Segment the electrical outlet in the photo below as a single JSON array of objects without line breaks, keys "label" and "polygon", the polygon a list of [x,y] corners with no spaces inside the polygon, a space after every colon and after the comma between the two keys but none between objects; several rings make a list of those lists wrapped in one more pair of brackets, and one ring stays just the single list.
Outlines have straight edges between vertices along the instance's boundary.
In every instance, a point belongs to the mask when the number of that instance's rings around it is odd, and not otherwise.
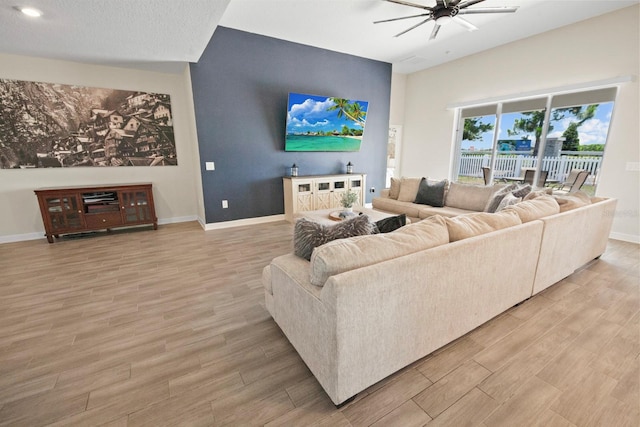
[{"label": "electrical outlet", "polygon": [[205,162],[205,169],[209,171],[215,170],[215,163],[213,162]]},{"label": "electrical outlet", "polygon": [[224,209],[228,208],[228,201],[226,200],[222,200],[222,208]]}]

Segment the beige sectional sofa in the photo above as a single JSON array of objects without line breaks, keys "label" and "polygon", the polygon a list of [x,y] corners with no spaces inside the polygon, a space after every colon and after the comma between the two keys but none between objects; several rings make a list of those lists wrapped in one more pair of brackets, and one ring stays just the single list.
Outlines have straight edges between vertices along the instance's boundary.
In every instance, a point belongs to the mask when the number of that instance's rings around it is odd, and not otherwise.
[{"label": "beige sectional sofa", "polygon": [[339,404],[393,373],[472,330],[516,304],[555,283],[604,251],[609,233],[616,201],[612,199],[594,199],[592,203],[561,213],[556,199],[546,196],[511,206],[498,213],[473,213],[450,218],[434,215],[390,233],[355,237],[331,242],[314,249],[310,262],[291,253],[274,259],[263,271],[266,307],[334,403]]},{"label": "beige sectional sofa", "polygon": [[412,221],[417,221],[436,214],[448,217],[474,212],[482,212],[492,195],[506,186],[506,184],[497,184],[490,186],[486,186],[452,183],[448,184],[443,207],[435,207],[414,202],[418,188],[416,184],[420,182],[420,178],[403,178],[401,186],[409,186],[410,190],[394,196],[391,189],[382,189],[380,197],[373,198],[372,203],[373,209],[399,214],[405,213]]}]

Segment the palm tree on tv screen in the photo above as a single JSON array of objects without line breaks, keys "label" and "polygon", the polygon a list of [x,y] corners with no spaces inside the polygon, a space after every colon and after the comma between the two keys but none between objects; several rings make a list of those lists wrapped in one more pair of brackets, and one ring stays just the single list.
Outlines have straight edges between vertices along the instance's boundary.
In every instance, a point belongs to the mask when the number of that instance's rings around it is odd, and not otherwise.
[{"label": "palm tree on tv screen", "polygon": [[338,118],[345,116],[360,126],[364,128],[364,120],[366,116],[366,111],[363,110],[361,105],[357,102],[350,103],[349,100],[341,98],[328,98],[335,104],[327,109],[327,111],[331,111],[338,110],[337,115]]}]

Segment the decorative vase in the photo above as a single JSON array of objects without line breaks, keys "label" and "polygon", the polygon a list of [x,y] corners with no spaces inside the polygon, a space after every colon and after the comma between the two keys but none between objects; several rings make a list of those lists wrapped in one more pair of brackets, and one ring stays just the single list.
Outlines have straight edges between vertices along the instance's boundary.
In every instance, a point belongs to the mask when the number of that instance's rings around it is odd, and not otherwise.
[{"label": "decorative vase", "polygon": [[348,213],[353,213],[353,207],[344,207],[344,208],[343,212]]}]

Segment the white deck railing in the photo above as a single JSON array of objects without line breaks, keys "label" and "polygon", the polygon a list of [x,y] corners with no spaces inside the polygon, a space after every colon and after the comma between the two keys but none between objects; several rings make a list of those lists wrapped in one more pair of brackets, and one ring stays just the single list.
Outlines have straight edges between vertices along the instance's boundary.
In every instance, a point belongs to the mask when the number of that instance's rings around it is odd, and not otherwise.
[{"label": "white deck railing", "polygon": [[[570,157],[563,156],[559,157],[545,157],[542,161],[542,170],[549,171],[547,179],[552,180],[563,181],[572,169],[579,169],[589,171],[589,182],[594,184],[602,161],[602,157]],[[497,155],[494,171],[494,178],[511,177],[524,176],[524,169],[537,167],[538,158],[533,156],[523,155]],[[476,155],[462,154],[460,159],[459,176],[482,177],[482,167],[490,167],[491,158],[489,154],[483,155]]]}]

